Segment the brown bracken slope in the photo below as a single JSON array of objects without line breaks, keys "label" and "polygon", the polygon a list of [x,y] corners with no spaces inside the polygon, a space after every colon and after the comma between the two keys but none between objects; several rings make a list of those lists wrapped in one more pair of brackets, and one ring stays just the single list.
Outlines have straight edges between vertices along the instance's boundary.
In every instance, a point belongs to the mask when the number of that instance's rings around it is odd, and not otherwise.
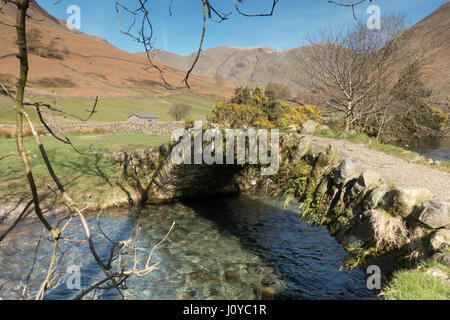
[{"label": "brown bracken slope", "polygon": [[[33,0],[29,10],[28,33],[33,34],[33,30],[39,30],[42,36],[39,47],[47,50],[52,56],[33,53],[29,55],[30,64],[28,96],[50,96],[72,98],[86,98],[95,96],[106,97],[127,97],[145,95],[162,95],[187,92],[182,83],[185,73],[159,63],[156,64],[164,70],[164,78],[178,90],[167,90],[163,85],[159,72],[152,68],[148,69],[149,63],[147,59],[120,50],[95,36],[89,36],[80,32],[74,32],[67,29],[65,25],[49,14]],[[15,56],[17,49],[15,45],[16,38],[15,29],[0,23],[0,80],[13,90],[18,74],[18,60]],[[233,90],[233,85],[226,83],[218,88],[214,79],[198,75],[193,75],[190,81],[192,89],[188,92],[197,96],[220,97],[227,97],[231,95]],[[15,7],[8,3],[0,13],[0,20],[4,23],[13,24],[15,20]],[[35,39],[29,39],[30,43]]]}]

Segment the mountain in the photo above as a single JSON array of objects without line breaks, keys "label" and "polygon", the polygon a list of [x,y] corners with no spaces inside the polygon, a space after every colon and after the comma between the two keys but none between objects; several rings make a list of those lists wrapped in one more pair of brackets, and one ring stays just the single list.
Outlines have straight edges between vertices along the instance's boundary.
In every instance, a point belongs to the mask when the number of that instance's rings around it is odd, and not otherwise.
[{"label": "mountain", "polygon": [[[258,47],[240,48],[223,46],[202,51],[201,56],[194,70],[194,73],[210,77],[214,77],[219,76],[225,80],[239,86],[247,86],[251,87],[260,86],[264,87],[270,82],[280,82],[289,86],[295,94],[297,89],[303,89],[303,86],[297,84],[292,71],[297,63],[299,57],[301,57],[303,48],[296,48],[288,51],[284,51],[263,47]],[[182,70],[188,70],[196,56],[197,52],[185,57],[161,50],[156,50],[151,53],[154,59],[167,65]],[[136,54],[143,57],[146,52],[141,52]]]},{"label": "mountain", "polygon": [[[30,17],[27,26],[30,68],[27,95],[44,97],[49,96],[72,98],[84,98],[96,96],[105,97],[124,97],[146,95],[162,95],[173,94],[179,91],[187,93],[187,89],[166,90],[158,72],[154,69],[148,69],[149,64],[147,59],[121,50],[111,45],[104,39],[77,31],[72,31],[65,27],[65,23],[48,14],[36,1],[32,1],[28,12]],[[4,24],[13,24],[15,20],[16,9],[14,5],[6,4],[0,13],[0,19],[3,23],[0,27],[0,80],[12,89],[17,78],[19,63],[15,55],[17,51],[15,29]],[[232,93],[234,86],[226,83],[218,88],[214,79],[194,74],[190,82],[192,89],[190,94],[214,97],[229,97]],[[182,83],[185,73],[160,63],[156,63],[164,72],[165,79],[175,87],[182,88]]]},{"label": "mountain", "polygon": [[[280,82],[289,86],[294,94],[303,88],[296,72],[298,63],[302,58],[302,47],[286,51],[281,51],[265,47],[252,48],[216,47],[202,52],[199,62],[195,68],[193,73],[211,77],[219,75],[225,80],[237,85],[246,85],[252,87],[258,85],[264,87],[270,82]],[[450,2],[447,2],[427,17],[409,29],[397,41],[402,41],[403,55],[409,50],[419,54],[424,68],[424,81],[428,87],[440,93],[441,98],[447,99],[450,89],[448,84],[450,65]],[[152,52],[154,59],[174,68],[185,70],[191,65],[196,53],[185,57],[168,52],[159,50]],[[137,54],[142,56],[143,52]]]}]

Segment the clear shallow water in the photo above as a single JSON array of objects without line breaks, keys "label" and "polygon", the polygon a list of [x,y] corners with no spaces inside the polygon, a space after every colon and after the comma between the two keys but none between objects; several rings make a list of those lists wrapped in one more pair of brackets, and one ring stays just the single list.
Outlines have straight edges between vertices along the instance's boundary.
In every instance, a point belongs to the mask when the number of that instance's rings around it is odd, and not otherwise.
[{"label": "clear shallow water", "polygon": [[[160,263],[155,271],[143,278],[134,277],[127,281],[127,288],[124,292],[127,299],[257,299],[261,297],[255,288],[272,287],[279,293],[278,298],[299,299],[374,299],[375,295],[365,287],[364,274],[357,270],[351,272],[339,271],[339,260],[345,256],[345,252],[328,233],[325,227],[312,228],[299,221],[297,212],[293,209],[282,211],[279,206],[260,197],[241,197],[150,207],[138,213],[121,210],[104,212],[101,219],[102,229],[116,241],[125,240],[134,234],[134,226],[138,221],[142,228],[137,245],[142,249],[138,254],[138,260],[144,263],[151,248],[164,237],[174,220],[176,225],[166,242],[156,251],[152,260]],[[42,233],[42,227],[36,220],[22,225],[0,245],[0,286],[4,284],[0,294],[3,299],[18,298],[23,287],[23,282],[30,270],[35,252],[37,240]],[[71,299],[80,291],[68,290],[65,284],[67,265],[80,265],[82,286],[102,278],[101,272],[90,256],[87,244],[70,241],[61,247],[61,253],[65,252],[61,259],[62,285],[48,292],[46,299]],[[44,269],[48,266],[50,243],[42,237],[37,253],[38,260],[31,278],[31,284],[37,286],[45,277]],[[97,249],[105,259],[110,254],[106,240],[96,239]],[[114,290],[99,292],[98,299],[115,299],[119,298]],[[88,216],[93,235],[97,232],[96,215]],[[70,231],[82,237],[81,226],[73,223]]]}]

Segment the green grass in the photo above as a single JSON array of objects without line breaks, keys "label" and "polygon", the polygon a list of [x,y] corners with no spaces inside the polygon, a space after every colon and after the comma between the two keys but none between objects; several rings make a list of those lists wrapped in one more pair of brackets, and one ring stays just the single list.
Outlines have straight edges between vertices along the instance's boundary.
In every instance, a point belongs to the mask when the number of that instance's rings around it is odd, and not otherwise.
[{"label": "green grass", "polygon": [[[169,121],[173,120],[168,113],[169,107],[176,103],[182,103],[190,105],[192,109],[188,119],[199,120],[205,120],[210,113],[214,106],[214,102],[199,99],[189,96],[167,96],[169,97],[153,98],[125,99],[99,99],[96,110],[97,111],[90,120],[92,122],[107,122],[126,121],[129,115],[136,113],[149,113],[158,117],[160,121]],[[87,117],[94,103],[94,99],[88,100],[72,100],[64,99],[58,100],[55,105],[52,100],[33,98],[33,101],[50,102],[56,107],[64,111],[69,112],[83,118]],[[11,123],[15,121],[15,114],[10,102],[8,100],[1,98],[0,103],[0,123]],[[33,114],[33,119],[37,120],[37,115]]]},{"label": "green grass", "polygon": [[[117,186],[121,178],[121,168],[110,160],[99,156],[88,156],[77,153],[69,146],[57,141],[52,137],[41,137],[56,172],[71,195],[76,199],[82,201],[97,202],[121,190]],[[130,135],[126,134],[112,135],[70,135],[71,140],[80,151],[87,151],[92,144],[91,152],[98,151],[102,152],[111,151],[130,151],[158,146],[170,140],[169,136]],[[0,202],[16,202],[23,198],[29,199],[29,188],[24,173],[23,166],[19,158],[11,157],[0,161]],[[50,201],[51,193],[46,185],[56,188],[48,173],[34,140],[27,138],[25,142],[25,147],[30,153],[30,163],[41,194],[47,197],[46,202]],[[0,144],[0,155],[15,151],[15,139],[1,139]]]},{"label": "green grass", "polygon": [[450,268],[443,264],[435,260],[430,260],[422,262],[422,266],[427,269],[431,268],[435,268],[439,269],[445,273],[449,278],[450,276]]},{"label": "green grass", "polygon": [[317,136],[335,139],[343,139],[348,140],[354,143],[361,144],[365,144],[368,148],[388,154],[405,160],[409,162],[414,162],[418,164],[424,165],[441,170],[441,171],[450,172],[450,162],[446,161],[442,161],[439,165],[430,165],[420,154],[403,149],[403,148],[388,144],[381,143],[374,138],[370,137],[365,134],[354,133],[350,133],[346,134],[342,132],[335,132],[328,128],[320,130],[316,133]]},{"label": "green grass", "polygon": [[375,150],[394,156],[401,158],[405,160],[412,160],[417,159],[421,157],[419,154],[409,151],[399,147],[387,144],[383,144],[378,142],[374,142],[369,144],[368,147]]},{"label": "green grass", "polygon": [[[10,98],[7,98],[3,96],[0,96],[0,123],[15,123],[15,117],[16,117],[14,108],[14,104]],[[26,107],[26,112],[27,110],[33,122],[38,122],[39,120],[38,116],[34,109],[30,107]]]},{"label": "green grass", "polygon": [[392,278],[383,290],[383,297],[388,300],[446,300],[450,299],[450,285],[447,285],[437,278],[425,273],[431,268],[440,269],[449,276],[450,274],[449,268],[438,262],[434,261],[423,262],[422,269],[406,270],[402,270],[395,273]]}]

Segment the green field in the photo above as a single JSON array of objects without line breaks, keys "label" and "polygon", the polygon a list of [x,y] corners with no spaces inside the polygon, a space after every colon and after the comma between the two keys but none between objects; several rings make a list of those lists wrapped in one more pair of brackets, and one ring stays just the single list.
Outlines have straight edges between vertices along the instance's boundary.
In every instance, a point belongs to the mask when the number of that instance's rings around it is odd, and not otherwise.
[{"label": "green field", "polygon": [[[52,137],[42,137],[42,139],[56,172],[71,195],[77,200],[97,202],[111,195],[117,196],[121,191],[118,187],[121,177],[121,168],[110,160],[99,156],[88,156],[77,153],[69,146],[57,141]],[[69,137],[77,148],[81,151],[87,151],[91,145],[91,152],[98,151],[133,151],[137,149],[142,149],[156,147],[171,140],[169,136],[130,135],[126,134],[111,135],[107,134],[104,135],[70,135]],[[31,194],[25,177],[22,163],[17,156],[0,160],[0,202],[16,202],[23,198],[28,201]],[[40,192],[47,197],[47,202],[51,201],[51,193],[47,186],[55,187],[46,169],[34,140],[27,138],[25,142],[25,147],[30,153],[30,161]],[[0,155],[16,151],[14,139],[0,139]]]},{"label": "green field", "polygon": [[[93,122],[105,122],[126,121],[128,116],[134,113],[149,113],[155,115],[162,121],[169,121],[173,120],[168,113],[169,107],[176,103],[185,103],[192,107],[190,115],[184,120],[205,120],[214,106],[214,102],[188,96],[167,96],[169,97],[153,98],[125,99],[99,99],[96,110],[97,111],[90,120]],[[39,99],[33,98],[34,101],[52,102],[52,105],[60,109],[74,114],[85,119],[90,113],[86,110],[91,110],[95,100],[70,100],[64,99],[58,100],[54,105],[52,100],[44,99]],[[11,101],[1,96],[0,101],[0,123],[11,123],[15,121],[15,114],[11,104]],[[28,108],[33,119],[37,121],[37,114],[30,108]]]}]

